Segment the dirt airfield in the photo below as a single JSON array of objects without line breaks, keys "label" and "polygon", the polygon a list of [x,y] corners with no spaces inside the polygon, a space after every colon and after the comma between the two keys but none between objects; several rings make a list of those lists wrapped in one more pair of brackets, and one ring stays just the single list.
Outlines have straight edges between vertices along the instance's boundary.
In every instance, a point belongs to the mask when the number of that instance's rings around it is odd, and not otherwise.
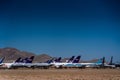
[{"label": "dirt airfield", "polygon": [[13,70],[4,69],[6,70],[1,69],[0,72],[0,80],[120,80],[120,69],[20,69],[16,70],[12,69]]}]

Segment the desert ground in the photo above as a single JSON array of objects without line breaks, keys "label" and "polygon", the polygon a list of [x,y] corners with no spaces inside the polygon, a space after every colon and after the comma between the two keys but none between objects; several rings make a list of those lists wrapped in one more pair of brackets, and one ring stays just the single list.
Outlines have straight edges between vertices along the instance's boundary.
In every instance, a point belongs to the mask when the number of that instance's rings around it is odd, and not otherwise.
[{"label": "desert ground", "polygon": [[0,80],[120,80],[120,69],[20,69],[16,70],[12,69],[13,70],[4,69],[6,70],[1,69],[0,72]]}]

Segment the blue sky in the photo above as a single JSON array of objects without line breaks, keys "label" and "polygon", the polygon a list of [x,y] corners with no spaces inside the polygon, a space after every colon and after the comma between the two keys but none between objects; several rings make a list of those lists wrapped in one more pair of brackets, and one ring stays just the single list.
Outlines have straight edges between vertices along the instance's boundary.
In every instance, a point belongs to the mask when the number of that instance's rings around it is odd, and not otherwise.
[{"label": "blue sky", "polygon": [[8,47],[13,47],[21,50],[24,51],[32,52],[38,54],[46,53],[52,56],[56,56],[69,57],[73,55],[77,56],[78,55],[82,55],[82,60],[87,60],[95,58],[100,58],[104,56],[109,60],[111,56],[114,56],[114,61],[120,61],[120,8],[119,1],[115,0],[42,0],[1,0],[0,3],[0,46],[1,48]]}]

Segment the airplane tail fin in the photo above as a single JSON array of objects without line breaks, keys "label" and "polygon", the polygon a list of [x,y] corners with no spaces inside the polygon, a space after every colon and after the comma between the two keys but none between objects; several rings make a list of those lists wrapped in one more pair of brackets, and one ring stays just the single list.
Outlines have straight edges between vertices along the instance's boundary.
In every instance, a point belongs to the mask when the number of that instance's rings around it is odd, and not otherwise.
[{"label": "airplane tail fin", "polygon": [[66,62],[68,63],[73,61],[75,56],[73,56]]},{"label": "airplane tail fin", "polygon": [[4,57],[0,59],[0,65],[2,63],[5,58],[6,57]]},{"label": "airplane tail fin", "polygon": [[105,57],[103,57],[102,62],[103,67],[105,62]]},{"label": "airplane tail fin", "polygon": [[54,59],[53,57],[51,60],[48,60],[44,63],[52,63]]},{"label": "airplane tail fin", "polygon": [[112,55],[109,63],[109,65],[111,65],[113,64],[113,57]]},{"label": "airplane tail fin", "polygon": [[60,62],[62,58],[60,56],[58,59],[58,62]]},{"label": "airplane tail fin", "polygon": [[26,63],[32,63],[32,62],[34,58],[34,56],[29,57],[31,58],[26,58]]},{"label": "airplane tail fin", "polygon": [[27,58],[23,59],[20,57],[14,62],[16,63],[32,63],[32,62],[34,58],[34,56],[29,57],[31,58],[25,57]]},{"label": "airplane tail fin", "polygon": [[20,56],[15,62],[15,63],[20,62],[21,58]]},{"label": "airplane tail fin", "polygon": [[80,60],[81,56],[77,56],[73,61],[73,63],[78,63]]},{"label": "airplane tail fin", "polygon": [[56,62],[60,62],[62,58],[60,56],[59,58],[54,60]]},{"label": "airplane tail fin", "polygon": [[97,59],[99,60],[95,63],[102,63],[103,58],[99,58],[101,59]]}]

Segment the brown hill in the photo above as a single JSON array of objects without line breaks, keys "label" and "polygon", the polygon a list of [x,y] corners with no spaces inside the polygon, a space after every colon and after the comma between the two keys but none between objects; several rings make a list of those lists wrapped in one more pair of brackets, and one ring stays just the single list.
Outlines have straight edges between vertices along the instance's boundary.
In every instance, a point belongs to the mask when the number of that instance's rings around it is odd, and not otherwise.
[{"label": "brown hill", "polygon": [[18,58],[20,57],[25,58],[26,57],[35,56],[34,62],[40,61],[39,62],[45,61],[51,58],[49,55],[45,54],[37,55],[33,53],[24,51],[21,51],[15,48],[7,47],[5,48],[0,48],[0,59],[1,57],[5,57],[4,63],[5,62],[12,62]]}]

